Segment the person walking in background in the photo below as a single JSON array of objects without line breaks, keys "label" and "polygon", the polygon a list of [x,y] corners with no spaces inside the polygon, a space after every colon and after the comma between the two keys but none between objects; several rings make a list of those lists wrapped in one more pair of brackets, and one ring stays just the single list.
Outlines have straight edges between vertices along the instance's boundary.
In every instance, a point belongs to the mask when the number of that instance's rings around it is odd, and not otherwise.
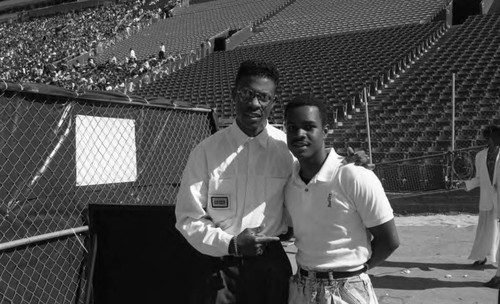
[{"label": "person walking in background", "polygon": [[377,303],[377,299],[367,271],[385,261],[399,246],[399,240],[394,220],[393,211],[380,181],[372,171],[361,166],[347,163],[345,159],[337,154],[333,148],[326,150],[324,141],[328,133],[326,107],[323,102],[309,95],[300,95],[288,103],[285,108],[285,124],[289,149],[297,159],[290,179],[285,189],[285,204],[291,218],[295,239],[295,244],[298,250],[296,257],[298,272],[291,278],[289,300],[290,304],[316,303],[371,304]]},{"label": "person walking in background", "polygon": [[[500,211],[499,204],[498,182],[499,166],[500,127],[495,126],[488,126],[483,131],[483,136],[488,142],[488,147],[477,153],[475,160],[476,176],[470,180],[461,182],[456,186],[467,191],[480,187],[479,215],[475,238],[469,259],[475,260],[473,266],[478,266],[486,264],[488,257],[493,264],[497,261],[497,255],[499,243],[499,224],[498,220]],[[491,287],[500,287],[500,271],[497,270],[497,275],[484,285]]]}]

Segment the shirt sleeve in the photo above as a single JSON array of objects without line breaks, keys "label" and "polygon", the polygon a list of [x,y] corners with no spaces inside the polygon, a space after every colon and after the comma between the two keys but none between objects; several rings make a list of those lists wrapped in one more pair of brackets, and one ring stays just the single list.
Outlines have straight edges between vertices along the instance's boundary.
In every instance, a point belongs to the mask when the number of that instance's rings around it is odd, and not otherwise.
[{"label": "shirt sleeve", "polygon": [[372,171],[353,164],[349,164],[344,166],[341,170],[340,182],[346,194],[351,200],[360,216],[365,227],[370,228],[383,224],[394,218],[393,211],[382,185],[379,179]]},{"label": "shirt sleeve", "polygon": [[199,146],[194,149],[190,155],[185,169],[183,175],[177,198],[175,209],[176,219],[176,227],[191,245],[200,252],[204,254],[217,257],[228,255],[228,251],[229,243],[233,235],[226,233],[221,228],[217,228],[205,210],[207,203],[209,173],[206,158],[203,149]]},{"label": "shirt sleeve", "polygon": [[481,166],[480,162],[481,156],[480,158],[481,153],[477,153],[475,159],[476,176],[473,178],[467,181],[465,181],[466,189],[466,191],[470,191],[480,186],[480,174]]}]

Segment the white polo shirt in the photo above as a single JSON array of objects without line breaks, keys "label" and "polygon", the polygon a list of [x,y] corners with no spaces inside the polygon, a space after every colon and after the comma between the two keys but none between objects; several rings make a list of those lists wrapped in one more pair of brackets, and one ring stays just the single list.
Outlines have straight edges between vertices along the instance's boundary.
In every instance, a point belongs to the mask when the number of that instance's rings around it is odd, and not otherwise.
[{"label": "white polo shirt", "polygon": [[183,176],[176,203],[176,227],[194,248],[207,255],[216,256],[228,255],[228,246],[232,237],[247,228],[257,227],[264,223],[263,234],[273,236],[286,232],[288,224],[283,219],[284,187],[292,171],[293,157],[286,146],[286,135],[278,129],[268,124],[258,136],[251,138],[244,134],[235,123],[220,131],[201,142],[190,154]]},{"label": "white polo shirt", "polygon": [[285,195],[286,207],[290,214],[294,229],[298,251],[296,258],[297,263],[305,269],[318,270],[354,271],[360,269],[369,258],[371,254],[370,237],[366,228],[377,226],[393,219],[393,212],[380,181],[373,172],[363,167],[352,164],[344,164],[343,159],[331,148],[327,159],[320,170],[307,185],[302,180],[299,175],[300,165],[297,161],[294,165],[292,176],[286,187]]}]

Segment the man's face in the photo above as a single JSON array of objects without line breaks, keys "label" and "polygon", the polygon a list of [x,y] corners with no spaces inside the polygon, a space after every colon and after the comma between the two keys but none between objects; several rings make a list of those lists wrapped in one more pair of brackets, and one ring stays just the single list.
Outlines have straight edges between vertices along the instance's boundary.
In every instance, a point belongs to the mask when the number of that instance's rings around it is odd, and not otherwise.
[{"label": "man's face", "polygon": [[290,109],[287,114],[286,121],[287,143],[290,150],[297,159],[302,160],[300,159],[312,160],[317,157],[319,162],[323,161],[322,157],[324,152],[324,139],[327,133],[326,128],[322,123],[319,109],[315,106],[304,105],[296,108]]},{"label": "man's face", "polygon": [[276,86],[274,81],[266,77],[258,76],[247,76],[242,78],[238,81],[237,85],[232,94],[236,109],[236,121],[241,130],[247,135],[251,137],[257,136],[265,128],[267,119],[269,116],[274,104]]}]

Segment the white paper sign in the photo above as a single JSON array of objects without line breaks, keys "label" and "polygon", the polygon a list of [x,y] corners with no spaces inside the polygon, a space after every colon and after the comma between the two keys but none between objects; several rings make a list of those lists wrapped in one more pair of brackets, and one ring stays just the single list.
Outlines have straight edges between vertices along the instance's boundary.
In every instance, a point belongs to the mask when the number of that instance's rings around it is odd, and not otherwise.
[{"label": "white paper sign", "polygon": [[135,131],[135,121],[130,119],[125,119],[109,118],[77,115],[76,120],[76,168],[77,173],[76,180],[77,186],[81,186],[105,184],[129,182],[134,182],[137,178],[136,154]]}]

